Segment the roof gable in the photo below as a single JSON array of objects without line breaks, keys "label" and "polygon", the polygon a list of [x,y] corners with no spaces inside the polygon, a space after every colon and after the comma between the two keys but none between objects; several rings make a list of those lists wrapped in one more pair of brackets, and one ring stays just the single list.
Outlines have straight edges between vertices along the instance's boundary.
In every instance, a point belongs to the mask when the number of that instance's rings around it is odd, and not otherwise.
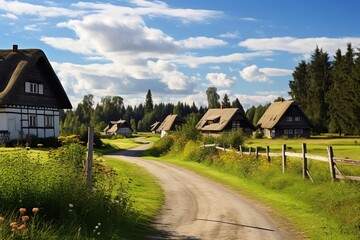
[{"label": "roof gable", "polygon": [[276,126],[290,108],[290,107],[294,107],[298,108],[301,113],[306,120],[310,127],[312,125],[310,121],[300,107],[296,102],[292,100],[288,100],[288,101],[277,102],[273,102],[265,112],[258,122],[257,125],[261,127],[261,128],[265,128],[270,129]]},{"label": "roof gable", "polygon": [[[39,49],[25,49],[21,50],[0,50],[0,105],[9,105],[13,104],[17,97],[17,93],[24,87],[25,83],[29,78],[29,76],[34,69],[38,67],[44,73],[46,73],[46,79],[49,87],[55,95],[56,100],[55,103],[56,106],[48,106],[50,107],[54,107],[66,109],[72,108],[71,104],[58,78],[45,55],[43,51]],[[46,106],[47,102],[45,101],[40,101],[39,106]]]},{"label": "roof gable", "polygon": [[177,122],[183,122],[179,119],[178,115],[174,114],[171,114],[167,116],[157,129],[157,131],[169,131],[173,129],[174,129],[174,124]]},{"label": "roof gable", "polygon": [[208,110],[205,114],[200,120],[196,126],[197,129],[207,131],[221,131],[226,127],[236,114],[238,114],[247,122],[250,127],[254,129],[254,127],[252,123],[250,123],[246,116],[241,112],[239,108],[224,108],[222,109],[208,109]]}]

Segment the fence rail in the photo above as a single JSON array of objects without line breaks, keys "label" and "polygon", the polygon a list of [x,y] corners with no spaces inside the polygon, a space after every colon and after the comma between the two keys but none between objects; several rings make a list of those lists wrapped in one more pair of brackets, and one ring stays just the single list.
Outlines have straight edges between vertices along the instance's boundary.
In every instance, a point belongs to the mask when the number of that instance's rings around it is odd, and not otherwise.
[{"label": "fence rail", "polygon": [[[327,147],[328,157],[319,156],[308,154],[306,149],[306,145],[304,142],[302,145],[302,153],[286,152],[286,144],[282,145],[282,152],[278,153],[270,152],[269,146],[266,146],[266,152],[259,152],[257,147],[255,148],[249,147],[249,151],[243,151],[242,146],[239,146],[239,150],[238,153],[242,155],[249,155],[254,154],[258,160],[258,156],[265,156],[268,161],[270,162],[271,157],[282,157],[282,167],[283,173],[285,173],[286,167],[286,157],[293,157],[302,159],[303,173],[303,178],[308,178],[313,181],[309,171],[307,167],[307,159],[310,159],[329,163],[331,177],[334,182],[337,179],[348,179],[356,181],[360,181],[360,176],[347,176],[343,175],[336,164],[336,162],[349,165],[360,166],[360,160],[355,160],[351,159],[334,157],[333,150],[331,146]],[[215,144],[208,144],[201,147],[214,147],[219,150],[224,151],[230,151],[230,150]]]}]

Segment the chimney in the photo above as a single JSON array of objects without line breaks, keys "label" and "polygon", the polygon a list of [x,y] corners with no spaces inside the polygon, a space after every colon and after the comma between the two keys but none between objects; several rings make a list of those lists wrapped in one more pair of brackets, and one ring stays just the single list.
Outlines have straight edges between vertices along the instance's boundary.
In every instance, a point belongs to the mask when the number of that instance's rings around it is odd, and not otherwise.
[{"label": "chimney", "polygon": [[15,44],[14,43],[12,51],[15,52],[19,51],[18,50],[18,46],[19,45]]}]

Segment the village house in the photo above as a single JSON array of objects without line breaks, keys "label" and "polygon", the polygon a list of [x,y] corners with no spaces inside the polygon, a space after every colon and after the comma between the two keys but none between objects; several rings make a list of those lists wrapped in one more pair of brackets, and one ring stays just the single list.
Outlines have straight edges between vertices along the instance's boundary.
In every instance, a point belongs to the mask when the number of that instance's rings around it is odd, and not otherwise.
[{"label": "village house", "polygon": [[223,132],[226,132],[234,130],[241,129],[248,135],[251,135],[255,129],[254,125],[250,122],[244,113],[238,108],[222,108],[218,109],[209,109],[205,114],[200,120],[195,127],[203,133],[210,134],[219,134]]},{"label": "village house", "polygon": [[158,132],[160,132],[161,136],[161,138],[165,136],[169,131],[173,131],[177,129],[175,128],[179,126],[184,122],[178,115],[174,114],[171,114],[167,116],[156,130]]},{"label": "village house", "polygon": [[161,122],[157,121],[151,125],[150,126],[150,131],[155,134],[159,134],[160,132],[158,131],[159,125],[160,127]]},{"label": "village house", "polygon": [[121,119],[117,121],[110,121],[110,122],[104,130],[103,130],[106,135],[114,135],[131,136],[133,132],[133,131],[129,123],[124,120],[121,120]]},{"label": "village house", "polygon": [[43,51],[39,49],[18,49],[18,45],[13,45],[13,48],[8,50],[0,50],[0,144],[15,139],[23,139],[27,136],[32,135],[39,138],[58,137],[60,132],[59,127],[60,120],[59,115],[59,109],[71,109],[72,106],[58,78]]},{"label": "village house", "polygon": [[284,136],[289,137],[303,137],[307,138],[310,137],[310,132],[313,125],[297,103],[292,100],[288,101],[284,101],[276,102],[272,103],[263,115],[258,121],[257,125],[261,130],[264,136],[271,138],[275,138]]}]

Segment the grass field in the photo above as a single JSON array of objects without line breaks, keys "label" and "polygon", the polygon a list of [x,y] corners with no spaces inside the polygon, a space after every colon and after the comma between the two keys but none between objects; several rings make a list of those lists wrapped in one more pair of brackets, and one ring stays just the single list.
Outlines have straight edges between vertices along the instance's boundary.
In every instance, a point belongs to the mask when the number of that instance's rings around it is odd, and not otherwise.
[{"label": "grass field", "polygon": [[301,153],[302,149],[302,143],[306,143],[307,147],[307,152],[314,155],[324,156],[328,156],[327,150],[327,146],[332,146],[334,153],[335,157],[344,158],[348,158],[353,159],[360,160],[360,138],[350,138],[346,137],[342,138],[334,138],[322,137],[314,137],[307,139],[268,139],[264,138],[260,139],[250,138],[245,141],[245,147],[260,147],[264,148],[269,145],[270,151],[281,152],[282,146],[284,144],[286,144],[287,148],[294,152]]}]

